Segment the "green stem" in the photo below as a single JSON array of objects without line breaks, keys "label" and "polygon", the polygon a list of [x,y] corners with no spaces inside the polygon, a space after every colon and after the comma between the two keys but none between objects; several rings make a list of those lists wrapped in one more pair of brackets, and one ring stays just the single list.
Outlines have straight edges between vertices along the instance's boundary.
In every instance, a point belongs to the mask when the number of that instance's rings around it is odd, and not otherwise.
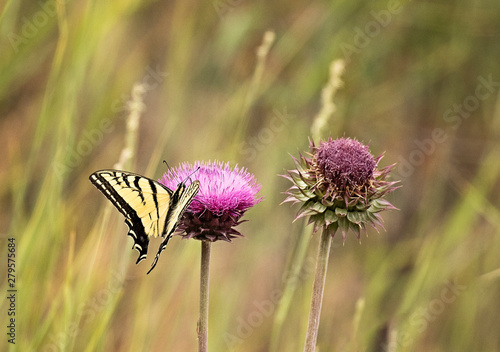
[{"label": "green stem", "polygon": [[210,256],[211,242],[206,241],[202,241],[201,262],[200,287],[200,315],[198,323],[198,347],[199,352],[207,352],[208,348],[208,322],[209,300],[209,276]]},{"label": "green stem", "polygon": [[322,234],[321,241],[320,241],[315,275],[312,298],[305,343],[304,352],[314,352],[316,348],[316,344],[323,296],[328,260],[332,236],[326,229]]}]

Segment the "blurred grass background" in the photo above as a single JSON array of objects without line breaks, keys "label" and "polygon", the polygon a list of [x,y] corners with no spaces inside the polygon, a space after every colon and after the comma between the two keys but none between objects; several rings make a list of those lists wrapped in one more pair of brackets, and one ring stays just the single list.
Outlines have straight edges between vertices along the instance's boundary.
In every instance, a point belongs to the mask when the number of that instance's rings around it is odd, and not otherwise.
[{"label": "blurred grass background", "polygon": [[[385,151],[382,166],[398,162],[394,176],[403,186],[388,198],[401,210],[383,214],[387,231],[379,234],[371,229],[359,245],[352,234],[342,247],[341,236],[335,237],[329,265],[318,342],[321,351],[500,351],[500,233],[499,199],[500,151],[500,4],[496,1],[280,1],[272,3],[242,0],[186,1],[4,1],[1,6],[0,29],[0,181],[0,228],[2,252],[6,257],[7,237],[17,238],[17,345],[8,344],[4,333],[0,350],[21,351],[196,351],[196,322],[198,318],[199,242],[171,240],[156,269],[146,277],[151,258],[137,266],[123,218],[87,180],[94,170],[114,167],[127,144],[133,152],[122,167],[158,179],[164,171],[163,158],[171,165],[184,161],[219,159],[247,167],[259,179],[265,201],[248,212],[240,230],[247,238],[212,246],[209,346],[210,351],[302,351],[308,314],[318,239],[303,222],[291,223],[297,209],[279,205],[289,182],[277,176],[294,165],[289,155],[306,149],[314,116],[321,110],[321,93],[329,78],[329,65],[335,59],[345,59],[344,84],[334,97],[336,109],[321,136],[350,136],[369,144],[375,156]],[[143,83],[137,130],[127,128],[128,102],[135,83]],[[275,39],[260,67],[256,52],[267,30],[275,32]],[[2,326],[7,326],[7,300],[2,300]],[[6,290],[6,269],[1,270],[3,295]],[[288,309],[278,303],[285,291]]]}]

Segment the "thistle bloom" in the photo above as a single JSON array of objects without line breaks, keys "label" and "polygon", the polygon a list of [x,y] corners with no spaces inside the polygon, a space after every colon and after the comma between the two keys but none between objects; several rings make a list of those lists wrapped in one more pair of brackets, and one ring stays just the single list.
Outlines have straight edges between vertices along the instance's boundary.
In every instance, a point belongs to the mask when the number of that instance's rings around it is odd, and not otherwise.
[{"label": "thistle bloom", "polygon": [[163,178],[158,181],[171,189],[176,189],[178,181],[191,177],[200,181],[199,191],[186,211],[177,229],[178,234],[185,233],[182,238],[192,238],[200,240],[214,242],[221,239],[230,243],[232,238],[243,235],[233,227],[241,223],[241,218],[246,211],[263,199],[255,197],[261,187],[256,181],[254,175],[248,173],[246,169],[237,166],[233,169],[229,167],[229,163],[224,164],[218,161],[196,162],[192,165],[188,163],[184,163],[164,174]]},{"label": "thistle bloom", "polygon": [[236,167],[230,168],[228,163],[224,164],[218,161],[208,162],[196,162],[192,165],[186,162],[177,167],[168,171],[159,182],[172,189],[177,187],[179,180],[183,181],[191,177],[200,181],[199,191],[184,214],[177,228],[177,233],[183,235],[184,238],[193,238],[201,241],[200,295],[200,316],[197,324],[199,352],[207,352],[208,346],[209,275],[211,243],[220,240],[231,242],[232,238],[243,235],[233,228],[241,223],[241,218],[247,210],[262,200],[256,196],[261,187],[256,181],[253,175],[248,173],[246,169]]},{"label": "thistle bloom", "polygon": [[343,138],[334,140],[330,139],[325,142],[321,142],[318,148],[311,140],[309,158],[300,155],[298,159],[293,157],[296,166],[296,170],[289,170],[285,177],[294,184],[285,192],[288,196],[284,202],[303,203],[294,220],[309,215],[309,223],[314,223],[314,232],[322,228],[333,236],[340,227],[344,243],[348,229],[352,229],[360,240],[360,232],[365,229],[366,224],[383,227],[379,212],[388,209],[395,209],[393,205],[381,197],[397,188],[396,182],[390,182],[386,180],[394,164],[378,170],[377,166],[383,156],[374,157],[369,151],[369,147],[353,139]]}]

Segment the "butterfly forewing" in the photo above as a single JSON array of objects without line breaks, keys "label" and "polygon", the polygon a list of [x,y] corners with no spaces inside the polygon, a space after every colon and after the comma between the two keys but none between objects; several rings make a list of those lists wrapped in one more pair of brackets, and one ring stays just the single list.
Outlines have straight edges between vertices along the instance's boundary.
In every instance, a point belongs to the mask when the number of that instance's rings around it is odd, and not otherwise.
[{"label": "butterfly forewing", "polygon": [[195,181],[190,184],[187,188],[184,184],[180,184],[172,196],[172,201],[171,199],[172,206],[170,212],[169,212],[165,229],[165,234],[170,234],[174,231],[177,226],[178,222],[181,218],[185,211],[192,201],[192,200],[197,193],[199,189],[199,181]]}]

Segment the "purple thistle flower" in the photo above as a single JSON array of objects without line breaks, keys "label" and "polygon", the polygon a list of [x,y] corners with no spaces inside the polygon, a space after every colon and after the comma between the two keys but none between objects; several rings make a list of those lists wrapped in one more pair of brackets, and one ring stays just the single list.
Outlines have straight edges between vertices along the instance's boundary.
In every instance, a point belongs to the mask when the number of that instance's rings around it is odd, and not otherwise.
[{"label": "purple thistle flower", "polygon": [[263,199],[255,197],[261,187],[255,179],[254,175],[250,174],[245,168],[230,168],[228,163],[224,164],[218,161],[198,162],[193,164],[185,163],[168,171],[159,182],[170,188],[175,189],[179,181],[191,177],[200,181],[199,191],[184,214],[177,229],[178,234],[186,233],[182,237],[214,242],[221,239],[230,243],[232,238],[243,235],[233,228],[242,222],[241,218],[246,211]]},{"label": "purple thistle flower", "polygon": [[366,224],[383,227],[382,221],[379,212],[388,209],[395,209],[391,203],[383,199],[383,196],[397,188],[396,182],[390,182],[386,180],[394,164],[381,169],[376,169],[383,156],[374,157],[369,151],[369,147],[356,140],[344,138],[334,140],[330,139],[325,142],[321,142],[318,148],[311,140],[309,158],[300,155],[299,159],[293,158],[297,168],[288,172],[284,177],[290,180],[293,184],[286,193],[288,196],[284,202],[303,203],[295,219],[309,215],[309,223],[314,223],[314,233],[321,227],[333,236],[340,227],[345,242],[347,230],[352,229],[360,240],[360,231],[365,229]]},{"label": "purple thistle flower", "polygon": [[366,146],[355,140],[343,138],[322,143],[317,149],[317,173],[322,182],[333,191],[335,189],[342,191],[349,188],[353,189],[361,187],[367,183],[372,176],[376,165],[376,161]]}]

